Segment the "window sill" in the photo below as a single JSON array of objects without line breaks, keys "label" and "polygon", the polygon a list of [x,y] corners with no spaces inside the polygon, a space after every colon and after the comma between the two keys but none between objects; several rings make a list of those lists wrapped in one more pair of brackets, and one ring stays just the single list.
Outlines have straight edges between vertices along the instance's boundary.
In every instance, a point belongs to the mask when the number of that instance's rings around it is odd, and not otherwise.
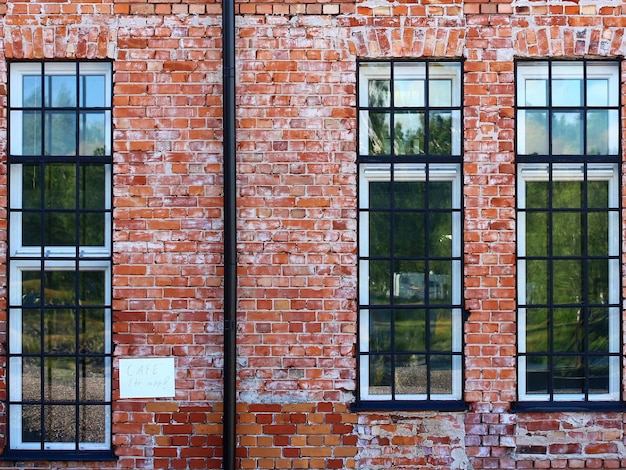
[{"label": "window sill", "polygon": [[22,450],[14,450],[6,449],[0,457],[0,461],[95,461],[113,461],[117,459],[112,450],[108,451],[68,451],[56,450],[44,451]]},{"label": "window sill", "polygon": [[511,411],[514,412],[626,412],[626,403],[622,402],[592,402],[588,401],[584,402],[568,401],[530,402],[516,402],[511,404]]},{"label": "window sill", "polygon": [[417,412],[422,411],[467,411],[469,408],[468,404],[462,401],[360,401],[351,404],[350,409],[355,412],[368,411],[413,411]]}]

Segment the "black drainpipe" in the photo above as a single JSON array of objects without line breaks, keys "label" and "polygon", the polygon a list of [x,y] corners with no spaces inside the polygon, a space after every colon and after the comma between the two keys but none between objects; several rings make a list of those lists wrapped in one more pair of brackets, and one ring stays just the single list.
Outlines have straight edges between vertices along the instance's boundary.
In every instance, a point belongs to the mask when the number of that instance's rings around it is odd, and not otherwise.
[{"label": "black drainpipe", "polygon": [[235,15],[234,0],[222,0],[223,64],[223,128],[224,220],[224,360],[223,393],[223,470],[236,470],[236,418],[236,380],[237,352],[236,348],[237,312],[237,253],[236,242],[237,238],[236,225],[236,152],[235,51]]}]

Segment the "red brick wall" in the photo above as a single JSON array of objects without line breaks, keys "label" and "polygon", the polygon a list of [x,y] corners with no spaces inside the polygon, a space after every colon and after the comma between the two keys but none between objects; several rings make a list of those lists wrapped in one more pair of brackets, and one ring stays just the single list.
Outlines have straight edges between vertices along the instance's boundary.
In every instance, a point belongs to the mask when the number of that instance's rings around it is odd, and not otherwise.
[{"label": "red brick wall", "polygon": [[[513,62],[514,57],[615,57],[624,53],[622,3],[616,0],[595,3],[440,1],[404,2],[238,2],[238,100],[239,398],[238,453],[241,468],[399,468],[423,469],[626,468],[624,417],[622,413],[512,413],[509,406],[516,398],[516,378]],[[113,440],[119,461],[107,463],[37,463],[42,468],[221,468],[222,306],[221,6],[219,2],[8,2],[0,4],[0,112],[0,229],[6,229],[6,59],[110,59],[114,61],[114,218],[114,336],[116,357],[175,356],[177,371],[175,399],[119,400],[115,390]],[[465,328],[465,395],[469,412],[397,412],[357,413],[349,410],[356,386],[354,351],[356,336],[356,58],[465,58],[464,92],[465,298],[471,314]],[[0,335],[5,333],[6,269],[0,269]],[[6,268],[6,230],[0,230],[0,266]]]}]

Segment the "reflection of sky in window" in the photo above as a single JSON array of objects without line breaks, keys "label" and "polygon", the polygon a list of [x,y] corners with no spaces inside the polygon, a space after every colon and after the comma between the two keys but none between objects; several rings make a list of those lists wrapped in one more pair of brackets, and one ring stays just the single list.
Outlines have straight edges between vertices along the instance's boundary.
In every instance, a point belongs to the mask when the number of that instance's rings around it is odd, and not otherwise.
[{"label": "reflection of sky in window", "polygon": [[105,77],[101,75],[85,76],[81,77],[81,92],[80,105],[84,107],[103,107],[106,105],[104,96],[105,88]]},{"label": "reflection of sky in window", "polygon": [[448,79],[444,80],[430,80],[429,85],[429,106],[452,106],[452,81]]},{"label": "reflection of sky in window", "polygon": [[45,93],[46,97],[46,105],[50,107],[71,107],[76,106],[76,76],[70,76],[56,75],[47,77]]},{"label": "reflection of sky in window", "polygon": [[552,106],[582,106],[582,84],[581,80],[575,79],[557,79],[552,81]]},{"label": "reflection of sky in window", "polygon": [[588,106],[609,106],[608,97],[609,93],[608,86],[608,80],[604,79],[591,79],[587,81],[587,102]]},{"label": "reflection of sky in window", "polygon": [[24,92],[23,101],[23,107],[37,107],[41,106],[41,76],[37,75],[38,76],[23,76],[23,88]]},{"label": "reflection of sky in window", "polygon": [[546,80],[542,79],[530,79],[526,80],[525,87],[526,85],[525,94],[525,106],[546,106],[547,98],[546,100],[547,94]]},{"label": "reflection of sky in window", "polygon": [[424,107],[424,80],[403,80],[394,80],[394,104],[398,107]]}]

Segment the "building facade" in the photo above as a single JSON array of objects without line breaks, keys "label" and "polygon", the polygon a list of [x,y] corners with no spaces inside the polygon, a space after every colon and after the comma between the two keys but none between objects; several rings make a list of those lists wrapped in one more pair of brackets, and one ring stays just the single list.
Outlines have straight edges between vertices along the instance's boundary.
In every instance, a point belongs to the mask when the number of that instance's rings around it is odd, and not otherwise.
[{"label": "building facade", "polygon": [[225,324],[225,251],[222,3],[211,1],[0,1],[0,336],[3,353],[0,362],[0,468],[144,468],[183,469],[230,468],[224,457],[225,327],[236,326],[236,468],[477,469],[626,469],[624,258],[625,222],[623,176],[626,9],[620,0],[587,1],[527,0],[321,1],[279,2],[239,0],[235,5],[237,323]]}]

